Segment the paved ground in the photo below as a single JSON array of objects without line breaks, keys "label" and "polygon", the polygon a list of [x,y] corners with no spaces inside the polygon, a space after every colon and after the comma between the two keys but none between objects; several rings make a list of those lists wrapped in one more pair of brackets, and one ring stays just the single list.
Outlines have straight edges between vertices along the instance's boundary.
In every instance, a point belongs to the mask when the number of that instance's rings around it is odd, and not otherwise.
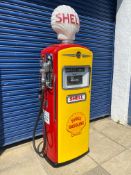
[{"label": "paved ground", "polygon": [[127,127],[115,123],[109,118],[105,118],[107,119],[102,119],[91,123],[90,136],[90,153],[82,158],[68,165],[58,168],[54,168],[49,165],[45,160],[36,155],[32,147],[32,143],[30,142],[13,147],[8,149],[4,151],[0,157],[0,175],[131,175],[131,127],[127,126]]}]

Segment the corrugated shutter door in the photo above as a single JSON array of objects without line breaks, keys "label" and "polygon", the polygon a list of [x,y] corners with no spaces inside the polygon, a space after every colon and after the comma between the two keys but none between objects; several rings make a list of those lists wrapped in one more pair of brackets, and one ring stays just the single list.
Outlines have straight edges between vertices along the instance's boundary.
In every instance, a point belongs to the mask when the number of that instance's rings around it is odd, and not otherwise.
[{"label": "corrugated shutter door", "polygon": [[[88,0],[84,2],[77,0],[69,3],[67,0],[55,0],[52,2],[40,0],[31,0],[33,1],[25,0],[8,0],[6,1],[0,1],[0,68],[0,146],[6,145],[30,138],[31,138],[35,119],[38,113],[39,105],[38,95],[40,75],[39,71],[40,67],[40,50],[51,44],[57,43],[56,36],[52,30],[50,24],[50,17],[51,13],[56,6],[62,4],[67,4],[72,6],[79,13],[81,22],[81,28],[80,32],[77,36],[77,41],[76,42],[89,47],[94,52],[93,73],[92,103],[91,106],[91,119],[111,114],[110,113],[111,89],[112,71],[113,49],[114,30],[115,10],[116,3],[112,0],[104,0],[94,1]],[[41,129],[41,124],[37,132],[40,133]]]}]

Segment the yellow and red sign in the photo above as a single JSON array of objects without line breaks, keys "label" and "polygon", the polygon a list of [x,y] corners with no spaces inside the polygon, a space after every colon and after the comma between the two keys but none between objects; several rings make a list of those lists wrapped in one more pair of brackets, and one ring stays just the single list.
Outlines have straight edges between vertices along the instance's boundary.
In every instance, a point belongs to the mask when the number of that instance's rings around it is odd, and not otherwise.
[{"label": "yellow and red sign", "polygon": [[84,93],[80,94],[70,95],[67,96],[67,103],[73,103],[83,101],[87,100],[86,99],[86,94]]},{"label": "yellow and red sign", "polygon": [[69,118],[67,124],[67,131],[71,133],[71,136],[73,136],[81,134],[82,129],[85,127],[86,123],[86,119],[85,115],[81,112],[75,112],[77,113],[73,113]]}]

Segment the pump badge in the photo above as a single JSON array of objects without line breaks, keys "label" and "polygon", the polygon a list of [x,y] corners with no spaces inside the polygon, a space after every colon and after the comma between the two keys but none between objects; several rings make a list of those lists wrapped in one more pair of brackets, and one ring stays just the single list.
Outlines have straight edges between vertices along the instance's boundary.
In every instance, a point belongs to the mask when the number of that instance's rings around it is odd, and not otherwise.
[{"label": "pump badge", "polygon": [[77,135],[81,134],[83,128],[85,127],[86,123],[86,117],[84,113],[80,112],[75,112],[77,113],[73,113],[68,119],[67,123],[66,128],[69,133],[71,133],[71,135],[72,137]]},{"label": "pump badge", "polygon": [[50,124],[50,116],[49,112],[48,112],[45,110],[43,111],[44,115],[44,119],[45,123]]},{"label": "pump badge", "polygon": [[83,101],[87,100],[86,99],[86,94],[84,93],[80,93],[82,94],[76,94],[67,96],[67,103],[73,103]]}]

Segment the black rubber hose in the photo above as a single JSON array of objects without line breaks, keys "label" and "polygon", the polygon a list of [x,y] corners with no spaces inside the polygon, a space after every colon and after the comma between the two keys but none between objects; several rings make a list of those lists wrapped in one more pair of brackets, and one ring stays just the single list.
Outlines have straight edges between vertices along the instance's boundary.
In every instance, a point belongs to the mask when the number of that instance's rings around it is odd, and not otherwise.
[{"label": "black rubber hose", "polygon": [[35,141],[36,132],[38,125],[38,124],[41,119],[41,114],[43,113],[43,109],[44,97],[44,90],[43,88],[41,95],[41,99],[39,112],[35,122],[33,133],[33,137],[32,141],[33,143],[33,147],[35,151],[38,155],[43,157],[44,156],[44,152],[46,145],[46,127],[44,121],[43,124],[43,131],[44,135],[43,138],[44,142],[43,140],[43,146],[41,151],[39,151],[39,146],[37,149]]}]

